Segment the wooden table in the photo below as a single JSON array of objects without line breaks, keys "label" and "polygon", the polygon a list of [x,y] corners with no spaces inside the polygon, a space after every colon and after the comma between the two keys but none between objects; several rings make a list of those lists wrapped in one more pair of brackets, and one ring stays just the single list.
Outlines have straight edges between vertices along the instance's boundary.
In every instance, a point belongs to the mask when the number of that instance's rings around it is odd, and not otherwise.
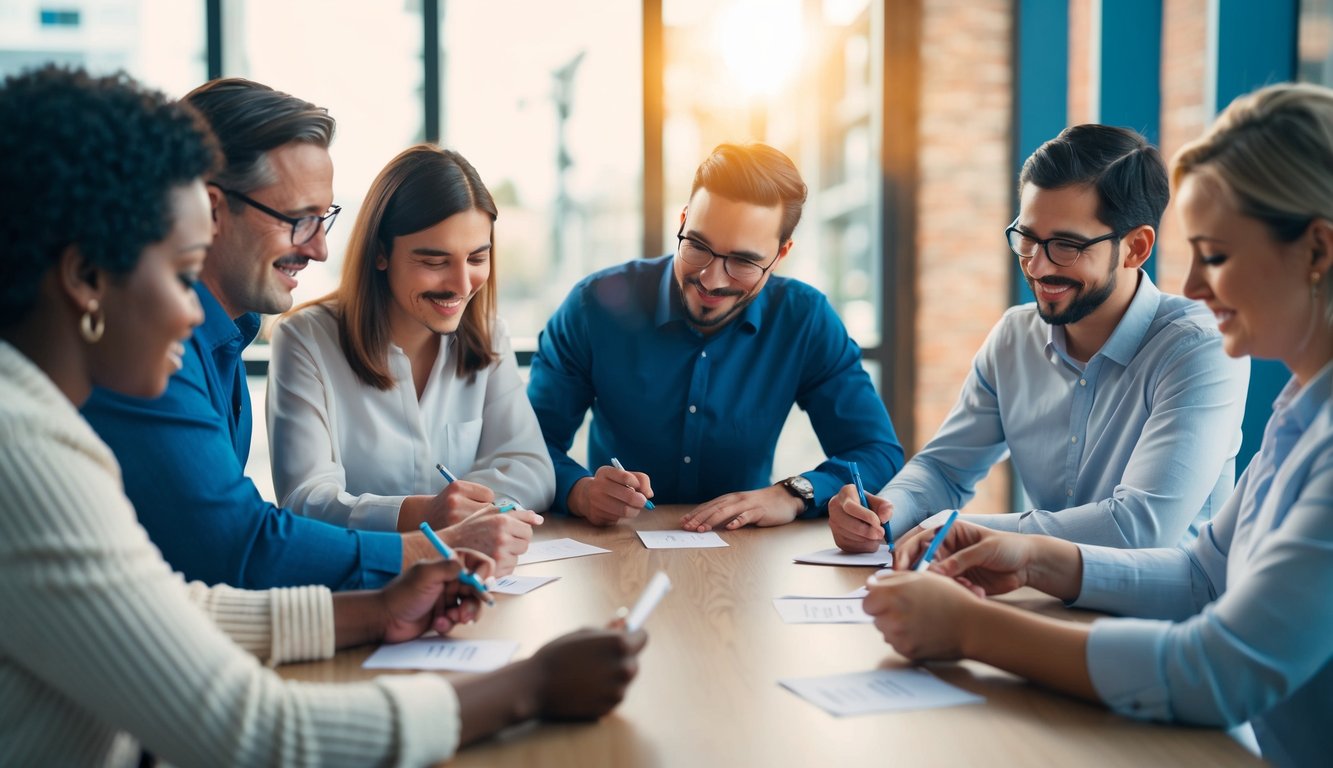
[{"label": "wooden table", "polygon": [[[648,766],[987,765],[1255,765],[1261,763],[1219,730],[1138,723],[1085,703],[1040,689],[982,663],[932,664],[929,668],[944,680],[985,697],[985,704],[913,712],[836,718],[777,685],[777,679],[842,673],[905,665],[871,625],[790,625],[782,623],[770,599],[785,594],[841,594],[860,587],[873,569],[793,564],[792,556],[834,546],[825,521],[804,521],[781,527],[723,533],[728,549],[647,550],[634,531],[676,528],[680,509],[661,508],[608,530],[551,515],[537,533],[539,539],[569,537],[612,550],[607,554],[521,566],[519,574],[560,576],[558,580],[524,596],[503,596],[476,624],[455,631],[457,637],[511,639],[520,642],[518,658],[529,655],[548,640],[579,627],[606,624],[618,606],[631,604],[652,574],[661,568],[670,575],[674,588],[648,621],[649,643],[641,657],[641,671],[622,706],[597,724],[528,724],[463,750],[452,763],[461,766]],[[344,651],[331,661],[282,666],[283,677],[312,681],[346,681],[372,677],[359,666],[373,648]],[[1015,600],[1029,608],[1087,619],[1091,615],[1066,609],[1032,591]]]}]

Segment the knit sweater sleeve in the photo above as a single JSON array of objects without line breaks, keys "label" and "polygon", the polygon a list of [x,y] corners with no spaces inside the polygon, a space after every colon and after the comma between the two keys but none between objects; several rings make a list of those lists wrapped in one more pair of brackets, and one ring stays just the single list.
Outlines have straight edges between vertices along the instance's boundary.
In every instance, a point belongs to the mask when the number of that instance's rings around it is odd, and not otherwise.
[{"label": "knit sweater sleeve", "polygon": [[315,587],[259,593],[182,583],[151,544],[121,491],[115,460],[73,410],[48,401],[45,414],[0,406],[0,494],[7,510],[0,517],[0,614],[6,622],[0,645],[0,763],[104,763],[114,742],[130,734],[161,759],[180,764],[423,764],[446,759],[456,750],[459,729],[458,702],[450,685],[438,676],[421,675],[334,686],[285,682],[260,662],[329,656],[333,649],[331,596]]}]

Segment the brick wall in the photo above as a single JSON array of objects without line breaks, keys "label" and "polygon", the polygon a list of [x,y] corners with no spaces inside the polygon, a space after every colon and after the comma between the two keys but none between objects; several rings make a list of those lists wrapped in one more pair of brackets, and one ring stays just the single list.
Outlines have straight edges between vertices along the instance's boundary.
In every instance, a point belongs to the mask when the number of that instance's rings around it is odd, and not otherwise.
[{"label": "brick wall", "polygon": [[[907,446],[910,456],[932,437],[954,403],[976,351],[1007,305],[1011,263],[1002,233],[1009,220],[1014,179],[1010,161],[1012,3],[1008,0],[934,0],[923,7],[921,182],[918,232],[916,409],[914,414],[918,445]],[[993,472],[981,486],[968,512],[1009,512],[1007,472]]]},{"label": "brick wall", "polygon": [[[1206,19],[1208,0],[1164,0],[1162,64],[1161,149],[1165,160],[1169,163],[1174,154],[1185,144],[1201,135],[1211,117],[1205,114]],[[1181,232],[1173,204],[1167,208],[1159,235],[1157,284],[1164,290],[1173,293],[1180,293],[1189,267],[1190,249]]]}]

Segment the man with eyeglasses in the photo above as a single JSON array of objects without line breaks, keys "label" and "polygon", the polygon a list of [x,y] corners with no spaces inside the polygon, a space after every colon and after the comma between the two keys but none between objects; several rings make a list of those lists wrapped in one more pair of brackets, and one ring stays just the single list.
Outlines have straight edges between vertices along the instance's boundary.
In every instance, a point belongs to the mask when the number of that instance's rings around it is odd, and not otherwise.
[{"label": "man with eyeglasses", "polygon": [[[879,487],[901,467],[904,455],[883,404],[861,364],[860,351],[823,295],[808,285],[772,273],[789,252],[807,190],[790,159],[770,146],[756,144],[718,146],[696,171],[688,205],[682,210],[675,254],[634,261],[596,273],[577,284],[542,331],[528,389],[556,469],[556,509],[604,526],[637,515],[650,502],[699,505],[680,520],[686,531],[777,525],[821,513],[838,487],[851,479],[846,462],[857,462],[863,480]],[[776,442],[794,404],[806,411],[828,459],[811,469],[774,484],[772,474]],[[592,409],[588,454],[592,472],[567,454],[588,409]]]},{"label": "man with eyeglasses", "polygon": [[1036,301],[1007,310],[978,353],[955,406],[933,438],[865,508],[853,488],[844,487],[830,504],[830,523],[837,545],[848,552],[871,552],[884,543],[886,520],[897,538],[935,512],[962,507],[972,496],[974,487],[1006,453],[1028,502],[1023,513],[963,517],[999,530],[1048,534],[1076,542],[1126,548],[1167,547],[1191,540],[1232,491],[1248,377],[1248,362],[1227,357],[1212,314],[1198,302],[1160,292],[1141,267],[1151,254],[1169,192],[1166,170],[1156,149],[1134,131],[1099,125],[1071,126],[1027,158],[1019,179],[1020,213],[1004,234]]},{"label": "man with eyeglasses", "polygon": [[[195,291],[206,318],[180,352],[180,368],[161,398],[149,402],[97,389],[84,407],[84,414],[119,459],[126,491],[143,525],[168,562],[189,579],[255,589],[313,584],[338,589],[377,588],[390,580],[407,565],[436,554],[421,532],[355,531],[297,515],[264,499],[244,472],[251,442],[252,412],[241,353],[258,333],[261,315],[288,311],[302,269],[327,259],[326,236],[341,208],[333,203],[333,167],[328,150],[336,125],[325,109],[249,80],[230,78],[211,81],[188,94],[184,100],[200,112],[217,136],[224,161],[207,183],[215,234],[197,284],[182,289]],[[455,524],[438,532],[446,542],[493,554],[529,525],[513,515],[466,515],[459,508]],[[447,501],[471,511],[473,506],[451,496]]]}]

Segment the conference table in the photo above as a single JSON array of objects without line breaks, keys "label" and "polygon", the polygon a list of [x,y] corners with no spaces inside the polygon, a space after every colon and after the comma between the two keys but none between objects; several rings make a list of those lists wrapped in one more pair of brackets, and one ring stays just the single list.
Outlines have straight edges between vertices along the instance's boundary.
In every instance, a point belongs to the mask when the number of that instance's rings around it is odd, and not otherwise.
[{"label": "conference table", "polygon": [[[933,663],[924,666],[944,681],[984,697],[984,704],[837,718],[778,685],[777,680],[911,666],[868,624],[785,624],[771,601],[783,595],[843,595],[863,585],[873,568],[795,564],[792,557],[834,546],[825,520],[798,521],[787,526],[720,533],[729,547],[706,549],[646,549],[636,530],[675,530],[684,507],[663,507],[607,529],[549,514],[534,539],[569,538],[608,549],[611,553],[518,566],[516,574],[560,577],[525,595],[500,595],[475,624],[454,630],[453,637],[518,641],[517,659],[528,656],[548,640],[580,627],[606,625],[618,607],[631,605],[655,571],[666,571],[674,587],[645,624],[650,639],[640,658],[640,671],[621,706],[597,723],[528,723],[461,750],[452,766],[672,766],[961,765],[1257,765],[1262,763],[1220,730],[1136,722],[1075,699],[1048,691],[979,662]],[[342,651],[332,660],[279,667],[283,677],[309,681],[350,681],[386,674],[360,668],[373,646]],[[1033,610],[1086,621],[1095,615],[1063,608],[1058,602],[1029,589],[1004,598]]]}]

